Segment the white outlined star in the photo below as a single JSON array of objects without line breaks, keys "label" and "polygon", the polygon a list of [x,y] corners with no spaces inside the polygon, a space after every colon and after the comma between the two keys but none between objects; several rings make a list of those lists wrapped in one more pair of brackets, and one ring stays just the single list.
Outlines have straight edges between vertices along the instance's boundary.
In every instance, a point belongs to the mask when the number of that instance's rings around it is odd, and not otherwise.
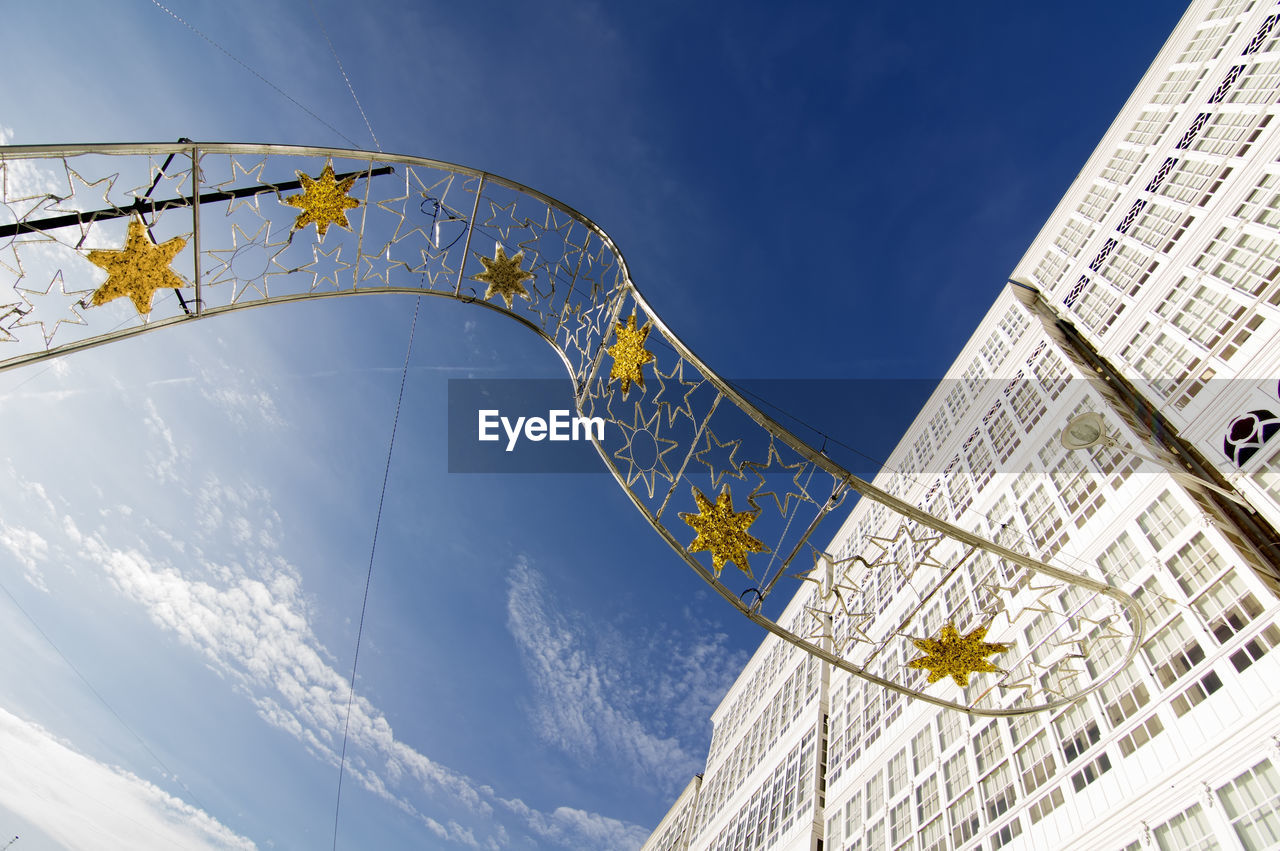
[{"label": "white outlined star", "polygon": [[[784,463],[771,434],[768,453],[764,462],[744,461],[741,466],[744,474],[748,468],[758,477],[758,484],[747,497],[747,503],[759,511],[757,499],[764,496],[772,497],[780,515],[789,516],[792,497],[796,498],[798,503],[817,503],[808,493],[800,479],[809,464],[802,459],[793,464]],[[775,491],[764,491],[766,475],[779,471],[795,471],[792,477],[796,490],[788,492],[780,499]]]},{"label": "white outlined star", "polygon": [[66,291],[62,270],[58,269],[44,290],[15,285],[14,289],[30,307],[20,312],[22,317],[14,322],[12,327],[39,326],[46,346],[52,345],[52,339],[63,324],[88,325],[87,320],[75,309],[82,301],[74,296],[88,296],[93,289]]},{"label": "white outlined star", "polygon": [[[629,488],[638,480],[645,482],[647,497],[653,498],[656,485],[656,480],[660,475],[665,481],[674,483],[674,477],[663,456],[680,446],[677,441],[659,437],[658,433],[661,427],[659,411],[654,409],[651,416],[645,421],[640,403],[636,401],[633,421],[631,426],[621,422],[617,423],[626,436],[625,445],[613,453],[615,458],[627,462],[628,466],[625,476],[626,483]],[[654,444],[654,461],[646,467],[637,462],[635,456],[635,440],[639,434],[648,434]]]}]

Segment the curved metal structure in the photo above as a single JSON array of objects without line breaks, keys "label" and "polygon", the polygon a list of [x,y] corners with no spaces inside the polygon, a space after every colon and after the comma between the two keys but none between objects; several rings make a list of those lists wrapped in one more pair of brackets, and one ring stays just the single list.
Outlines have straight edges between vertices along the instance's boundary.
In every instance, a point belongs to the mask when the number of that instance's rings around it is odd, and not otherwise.
[{"label": "curved metal structure", "polygon": [[[431,295],[475,304],[507,315],[544,339],[560,357],[572,381],[576,409],[606,421],[605,439],[595,441],[600,458],[647,522],[732,607],[767,630],[848,672],[924,701],[983,715],[1018,715],[1062,706],[1103,685],[1130,662],[1143,636],[1143,616],[1133,598],[1101,582],[1034,559],[941,520],[852,474],[759,410],[683,345],[637,290],[621,253],[602,229],[566,205],[512,181],[472,169],[422,158],[323,148],[187,143],[0,147],[0,332],[0,369],[8,369],[167,327],[271,303],[372,294]],[[808,541],[819,522],[853,492],[901,518],[897,536],[862,539],[857,553],[828,554]],[[903,615],[879,610],[861,585],[876,569],[917,604]],[[962,566],[981,559],[996,579],[961,600],[942,599],[947,580]],[[804,605],[783,624],[768,615],[774,594],[790,599],[804,582]],[[947,624],[934,635],[917,634],[916,615],[937,604]]]}]

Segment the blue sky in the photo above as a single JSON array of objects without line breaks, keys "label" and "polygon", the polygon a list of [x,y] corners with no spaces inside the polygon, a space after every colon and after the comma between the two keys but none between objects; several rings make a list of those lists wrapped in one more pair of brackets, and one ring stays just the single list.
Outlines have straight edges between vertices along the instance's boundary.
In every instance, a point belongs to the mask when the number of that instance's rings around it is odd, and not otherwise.
[{"label": "blue sky", "polygon": [[[734,378],[938,378],[946,368],[1178,19],[1178,4],[1028,4],[1014,9],[938,4],[743,3],[727,16],[721,3],[424,3],[182,2],[165,5],[360,146],[372,145],[316,19],[327,29],[384,149],[483,167],[557,197],[597,221],[624,251],[638,286],[669,325],[715,369]],[[0,836],[22,834],[21,847],[326,847],[333,841],[337,748],[386,447],[413,300],[381,297],[265,309],[157,333],[0,376],[0,633],[9,652],[0,655]],[[763,634],[708,594],[603,475],[449,475],[443,437],[449,377],[557,377],[559,366],[540,341],[489,312],[428,299],[418,326],[370,591],[338,832],[339,847],[619,849],[638,845],[706,755],[710,711]],[[6,6],[8,84],[0,90],[0,122],[12,143],[199,140],[352,145],[148,0]],[[792,398],[787,405],[838,438],[853,434],[856,399]],[[892,438],[915,411],[883,426]]]}]

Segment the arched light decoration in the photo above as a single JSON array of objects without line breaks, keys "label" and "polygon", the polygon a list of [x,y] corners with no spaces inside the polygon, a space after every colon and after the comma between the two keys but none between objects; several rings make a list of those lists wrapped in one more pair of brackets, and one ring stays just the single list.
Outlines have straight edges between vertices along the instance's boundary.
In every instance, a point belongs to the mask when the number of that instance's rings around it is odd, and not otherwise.
[{"label": "arched light decoration", "polygon": [[[0,369],[8,369],[162,328],[262,305],[309,299],[392,293],[448,297],[502,313],[542,337],[561,358],[580,415],[606,418],[605,439],[596,443],[600,457],[642,516],[726,603],[770,632],[856,676],[931,703],[984,715],[1019,715],[1061,706],[1102,685],[1130,663],[1142,638],[1143,617],[1134,599],[1102,582],[1043,563],[949,524],[856,477],[753,406],[684,346],[638,292],[623,258],[605,232],[576,211],[522,185],[476,170],[425,159],[322,148],[182,143],[0,148]],[[852,492],[881,504],[891,537],[860,540],[857,553],[827,554],[809,541],[811,533]],[[908,599],[907,611],[875,604],[862,586],[873,570],[894,577],[894,600]],[[963,565],[986,577],[961,599],[945,598],[943,584]],[[778,624],[767,613],[798,592],[805,593],[799,616]]]}]

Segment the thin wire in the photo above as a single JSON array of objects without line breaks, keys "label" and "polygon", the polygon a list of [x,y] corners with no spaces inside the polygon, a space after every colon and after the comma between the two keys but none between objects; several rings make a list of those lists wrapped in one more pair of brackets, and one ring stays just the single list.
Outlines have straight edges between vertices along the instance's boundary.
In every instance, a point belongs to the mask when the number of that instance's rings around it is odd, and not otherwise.
[{"label": "thin wire", "polygon": [[[889,468],[887,460],[883,460],[868,454],[844,442],[822,430],[810,424],[799,417],[765,399],[759,395],[734,382],[727,379],[723,379],[729,386],[745,396],[750,396],[761,404],[770,408],[813,432],[825,440],[836,444],[875,464],[882,469],[888,469],[903,475],[902,471],[895,468]],[[915,484],[924,484],[910,476]]]},{"label": "thin wire", "polygon": [[376,546],[398,424],[421,301],[421,295],[416,300],[393,421],[376,517],[357,634],[346,714],[341,752],[338,785],[335,806],[333,848],[336,850],[342,786],[351,712],[359,653],[376,550]]},{"label": "thin wire", "polygon": [[382,148],[376,135],[349,78],[326,29],[315,7],[314,0],[309,3],[314,18],[321,29],[332,55],[372,139],[378,151],[382,153]]},{"label": "thin wire", "polygon": [[63,661],[79,678],[94,696],[137,741],[143,748],[175,782],[179,784],[202,811],[208,812],[206,807],[178,776],[147,744],[141,737],[120,715],[94,686],[76,665],[70,660],[3,583],[0,583],[0,589]]},{"label": "thin wire", "polygon": [[254,76],[353,146],[358,148],[359,144],[336,128],[246,63],[231,53],[227,49],[157,0],[150,0],[154,5],[228,57]]},{"label": "thin wire", "polygon": [[[349,735],[349,728],[358,664],[358,659],[375,557],[377,540],[384,503],[398,425],[421,302],[421,295],[415,299],[415,307],[408,339],[384,470],[374,528],[354,654],[347,707],[344,722],[344,732],[340,758],[338,785],[335,800],[334,825],[332,847],[336,851],[341,807],[341,795],[345,769],[345,758]],[[376,147],[381,153],[382,149],[377,137],[313,2],[309,2],[312,13],[324,36],[331,54]]]}]

